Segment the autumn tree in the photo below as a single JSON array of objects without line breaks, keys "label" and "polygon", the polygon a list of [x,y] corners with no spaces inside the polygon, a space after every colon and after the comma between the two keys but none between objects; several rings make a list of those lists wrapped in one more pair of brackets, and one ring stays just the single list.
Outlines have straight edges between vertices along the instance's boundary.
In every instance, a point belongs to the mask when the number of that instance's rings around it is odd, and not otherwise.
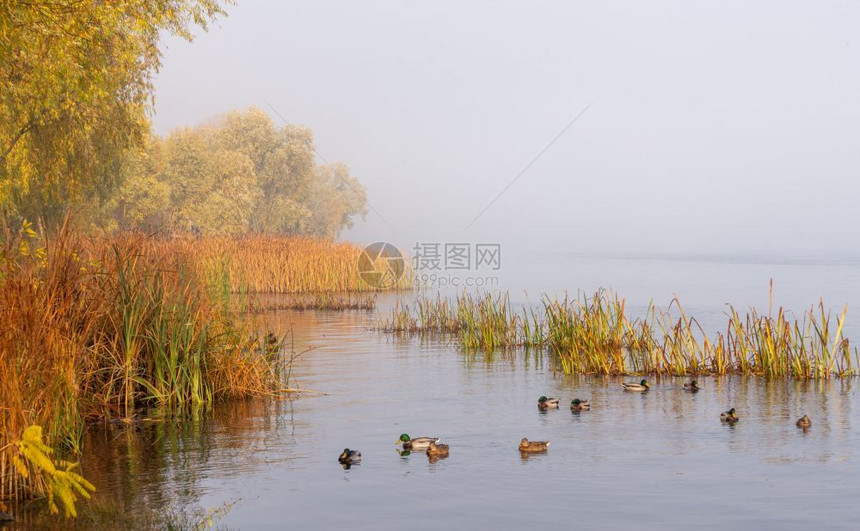
[{"label": "autumn tree", "polygon": [[146,113],[151,104],[152,77],[160,65],[159,39],[162,33],[178,35],[190,40],[193,27],[205,27],[223,11],[220,0],[160,0],[156,2],[141,0],[82,1],[76,0],[30,1],[10,0],[0,3],[0,210],[29,218],[39,218],[51,225],[75,203],[115,192],[127,149],[143,144],[150,130]]},{"label": "autumn tree", "polygon": [[219,144],[227,149],[237,151],[249,157],[254,166],[259,194],[251,218],[249,229],[256,232],[274,232],[283,233],[300,232],[302,223],[312,214],[305,207],[315,175],[313,136],[309,129],[294,125],[277,128],[267,114],[256,106],[244,111],[234,111],[227,114],[219,123],[216,134]]},{"label": "autumn tree", "polygon": [[309,198],[308,209],[312,215],[304,222],[303,233],[329,239],[337,237],[344,228],[349,228],[353,226],[353,218],[357,215],[365,216],[367,212],[366,201],[366,192],[363,186],[350,174],[347,166],[341,163],[317,166]]},{"label": "autumn tree", "polygon": [[181,232],[197,234],[236,234],[261,232],[334,238],[345,228],[352,226],[355,216],[364,216],[366,212],[366,191],[344,164],[317,166],[314,161],[313,135],[309,129],[293,125],[276,127],[269,116],[257,107],[243,111],[235,111],[201,126],[176,130],[164,138],[154,137],[148,142],[146,153],[130,160],[127,166],[129,173],[118,194],[113,208],[119,227],[160,232]]},{"label": "autumn tree", "polygon": [[201,234],[236,234],[246,232],[249,226],[251,213],[257,194],[256,178],[253,163],[246,154],[219,146],[212,128],[202,127],[177,131],[166,138],[164,174],[162,180],[170,187],[170,205],[165,219],[168,229]]}]

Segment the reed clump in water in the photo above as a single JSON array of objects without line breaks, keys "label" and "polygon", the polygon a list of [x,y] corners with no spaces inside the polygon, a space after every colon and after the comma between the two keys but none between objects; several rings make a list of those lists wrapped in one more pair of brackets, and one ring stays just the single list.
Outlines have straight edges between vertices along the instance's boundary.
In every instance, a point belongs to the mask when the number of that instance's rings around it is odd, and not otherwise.
[{"label": "reed clump in water", "polygon": [[204,281],[175,249],[143,237],[123,236],[108,240],[87,240],[66,234],[52,240],[42,240],[27,226],[16,235],[7,230],[0,246],[0,388],[0,499],[20,499],[48,494],[36,473],[25,479],[11,465],[13,445],[30,425],[42,426],[47,444],[73,452],[77,450],[84,420],[133,416],[136,409],[146,405],[158,405],[176,410],[203,406],[221,398],[267,395],[286,391],[287,361],[276,342],[258,337],[245,326],[238,324]]},{"label": "reed clump in water", "polygon": [[444,333],[457,335],[461,343],[467,348],[489,350],[522,346],[531,346],[543,343],[542,332],[536,325],[535,315],[521,314],[513,309],[507,294],[475,296],[464,294],[451,301],[438,295],[435,299],[422,298],[417,301],[413,310],[398,300],[389,318],[381,326],[382,330],[393,333]]},{"label": "reed clump in water", "polygon": [[651,305],[643,317],[632,317],[627,310],[625,300],[610,292],[601,290],[589,297],[555,299],[543,298],[542,307],[513,311],[507,295],[458,295],[454,301],[440,298],[419,300],[413,310],[399,303],[380,329],[397,333],[455,333],[466,350],[526,347],[542,347],[556,358],[565,373],[612,375],[634,373],[685,375],[738,373],[774,377],[829,378],[856,374],[857,351],[851,352],[849,341],[842,335],[847,307],[833,323],[822,302],[797,319],[789,319],[783,308],[763,316],[753,308],[743,315],[730,306],[726,331],[709,337],[694,318],[688,316],[676,298],[666,311]]},{"label": "reed clump in water", "polygon": [[334,293],[324,292],[320,293],[287,295],[254,295],[249,297],[247,303],[247,310],[256,313],[283,310],[305,311],[309,310],[320,311],[339,311],[354,310],[371,311],[376,308],[376,295],[367,295],[360,293]]}]

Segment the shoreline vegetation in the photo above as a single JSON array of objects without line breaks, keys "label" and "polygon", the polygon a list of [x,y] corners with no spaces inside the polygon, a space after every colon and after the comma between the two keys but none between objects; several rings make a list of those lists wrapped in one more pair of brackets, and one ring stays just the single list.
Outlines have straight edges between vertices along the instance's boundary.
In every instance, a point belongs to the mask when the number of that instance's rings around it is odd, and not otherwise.
[{"label": "shoreline vegetation", "polygon": [[[268,309],[366,309],[376,301],[356,272],[360,246],[308,238],[264,236],[161,239],[137,234],[121,234],[111,237],[83,237],[64,231],[57,238],[42,238],[27,224],[13,234],[6,228],[0,243],[0,322],[4,322],[0,347],[0,502],[48,496],[53,510],[60,501],[67,515],[74,515],[74,499],[67,503],[50,481],[52,465],[66,462],[26,458],[20,442],[30,440],[65,455],[78,455],[84,424],[108,420],[134,422],[145,407],[177,413],[205,408],[219,400],[281,396],[297,391],[289,387],[289,367],[294,356],[272,332],[260,329],[252,314]],[[38,438],[26,435],[32,426],[41,427]]]},{"label": "shoreline vegetation", "polygon": [[296,311],[343,311],[350,310],[371,311],[376,308],[376,294],[323,292],[321,293],[282,295],[278,294],[272,295],[251,295],[246,299],[247,311],[254,314],[275,311],[289,310]]},{"label": "shoreline vegetation", "polygon": [[[312,296],[330,306],[323,294],[329,294],[328,302],[336,298],[334,294],[380,291],[362,280],[357,265],[363,249],[357,244],[304,237],[256,235],[255,236],[194,238],[148,239],[148,244],[164,253],[187,257],[196,273],[206,278],[208,283],[227,293],[257,295],[306,295],[305,300]],[[411,289],[411,278],[407,271],[391,289]],[[385,262],[381,260],[376,265],[383,268]],[[258,297],[264,305],[266,297]]]},{"label": "shoreline vegetation", "polygon": [[825,309],[823,301],[803,314],[799,319],[789,317],[782,307],[761,314],[753,307],[743,314],[730,305],[725,331],[708,335],[695,318],[686,315],[677,298],[664,310],[651,304],[643,318],[630,315],[624,299],[609,291],[601,290],[590,296],[556,299],[544,296],[540,306],[518,310],[512,308],[508,293],[479,295],[459,294],[454,298],[419,298],[412,307],[399,302],[377,328],[386,333],[413,335],[449,334],[456,337],[461,347],[468,351],[524,348],[542,350],[550,354],[565,374],[590,374],[607,375],[646,374],[680,376],[737,374],[804,379],[825,379],[858,375],[858,353],[842,334],[847,307],[834,319]]},{"label": "shoreline vegetation", "polygon": [[[175,35],[188,41],[225,15],[233,0],[192,0],[104,2],[53,1],[0,3],[0,214],[0,446],[0,512],[5,502],[44,497],[50,509],[74,517],[76,500],[89,497],[90,485],[68,459],[80,454],[84,423],[109,419],[135,422],[141,407],[155,407],[175,412],[201,409],[223,399],[288,393],[289,363],[279,338],[254,326],[253,314],[270,309],[372,309],[376,300],[355,269],[361,247],[331,241],[367,213],[367,194],[362,184],[342,162],[318,164],[312,129],[297,124],[277,123],[258,107],[224,113],[204,123],[158,135],[151,128],[155,76],[162,64],[162,38]],[[408,276],[395,289],[408,287]]]}]

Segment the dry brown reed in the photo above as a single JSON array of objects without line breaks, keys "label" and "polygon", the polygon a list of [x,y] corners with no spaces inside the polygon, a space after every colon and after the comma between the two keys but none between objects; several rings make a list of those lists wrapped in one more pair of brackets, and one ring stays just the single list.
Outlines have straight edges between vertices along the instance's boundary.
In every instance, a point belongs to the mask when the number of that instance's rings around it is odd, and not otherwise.
[{"label": "dry brown reed", "polygon": [[[207,278],[210,285],[222,285],[232,293],[275,293],[282,294],[332,292],[378,291],[376,287],[365,282],[361,277],[358,266],[362,248],[352,243],[336,242],[298,237],[259,235],[234,238],[207,238],[199,239],[187,238],[167,240],[151,240],[151,245],[156,246],[163,253],[173,256],[181,256],[202,278]],[[392,289],[408,289],[412,286],[408,270]],[[376,264],[381,272],[387,265],[381,260]]]},{"label": "dry brown reed", "polygon": [[141,405],[159,405],[176,409],[201,406],[222,398],[268,395],[286,390],[287,358],[282,354],[278,338],[257,336],[248,326],[236,322],[218,290],[188,259],[191,243],[167,243],[140,236],[121,236],[108,240],[90,240],[68,235],[44,241],[28,227],[0,241],[0,388],[0,499],[20,499],[45,494],[44,482],[35,473],[24,479],[10,464],[15,442],[28,426],[42,426],[50,446],[76,451],[85,419],[131,417]]}]

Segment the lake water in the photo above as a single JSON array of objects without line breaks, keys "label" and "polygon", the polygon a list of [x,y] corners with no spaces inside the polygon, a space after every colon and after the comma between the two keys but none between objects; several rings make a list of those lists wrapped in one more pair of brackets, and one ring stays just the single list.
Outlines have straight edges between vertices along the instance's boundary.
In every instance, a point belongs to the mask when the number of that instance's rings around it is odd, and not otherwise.
[{"label": "lake water", "polygon": [[[560,526],[591,529],[699,527],[753,529],[857,528],[860,510],[855,501],[860,488],[860,379],[808,382],[740,377],[699,379],[703,389],[695,395],[682,391],[683,379],[657,378],[647,394],[623,392],[620,382],[634,378],[569,377],[555,371],[550,359],[525,352],[466,355],[446,339],[404,339],[373,332],[374,313],[272,312],[261,317],[268,328],[295,335],[295,351],[313,348],[293,364],[294,385],[320,393],[275,402],[253,401],[224,404],[194,419],[137,426],[98,426],[87,430],[83,473],[97,485],[101,499],[134,508],[215,508],[229,504],[219,524],[233,529],[554,529]],[[642,309],[652,299],[663,305],[676,292],[707,329],[723,328],[725,303],[766,309],[769,278],[775,278],[778,302],[801,311],[822,296],[835,314],[848,302],[850,323],[860,300],[857,263],[783,263],[686,260],[565,258],[562,265],[509,271],[503,285],[519,304],[539,294],[612,287]],[[402,434],[440,436],[451,446],[450,457],[432,462],[422,453],[399,456],[394,442]],[[523,458],[516,446],[521,438],[552,441],[547,453]],[[345,471],[336,461],[344,446],[362,451],[364,462]],[[540,413],[535,405],[540,394],[562,398],[562,409]],[[573,415],[566,405],[575,397],[590,399],[593,410]],[[741,419],[734,427],[720,423],[719,413],[735,406]],[[812,428],[804,432],[794,425],[803,413],[812,417]],[[380,298],[380,308],[391,307],[393,295]]]}]

